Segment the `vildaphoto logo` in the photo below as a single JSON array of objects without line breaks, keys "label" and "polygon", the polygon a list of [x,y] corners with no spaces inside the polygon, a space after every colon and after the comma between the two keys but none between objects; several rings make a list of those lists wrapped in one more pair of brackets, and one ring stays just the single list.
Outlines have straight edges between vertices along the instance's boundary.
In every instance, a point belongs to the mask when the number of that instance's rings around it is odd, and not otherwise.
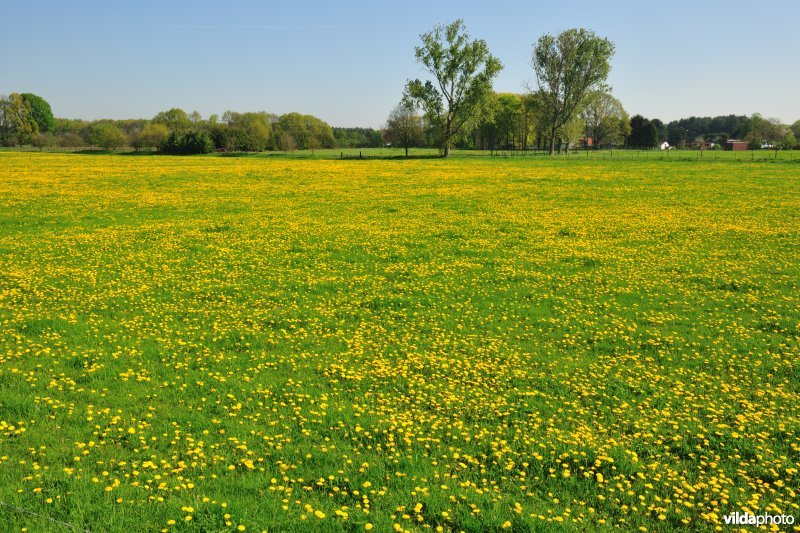
[{"label": "vildaphoto logo", "polygon": [[725,525],[750,525],[758,527],[764,525],[793,525],[795,522],[795,517],[791,515],[773,515],[766,513],[756,515],[748,512],[734,512],[722,517]]}]

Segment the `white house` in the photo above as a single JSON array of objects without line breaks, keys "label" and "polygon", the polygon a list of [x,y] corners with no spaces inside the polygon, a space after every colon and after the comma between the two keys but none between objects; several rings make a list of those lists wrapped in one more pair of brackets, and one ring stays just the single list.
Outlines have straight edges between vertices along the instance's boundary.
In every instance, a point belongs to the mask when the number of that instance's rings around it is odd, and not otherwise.
[{"label": "white house", "polygon": [[665,141],[660,144],[660,149],[663,150],[667,150],[671,148],[668,142]]}]

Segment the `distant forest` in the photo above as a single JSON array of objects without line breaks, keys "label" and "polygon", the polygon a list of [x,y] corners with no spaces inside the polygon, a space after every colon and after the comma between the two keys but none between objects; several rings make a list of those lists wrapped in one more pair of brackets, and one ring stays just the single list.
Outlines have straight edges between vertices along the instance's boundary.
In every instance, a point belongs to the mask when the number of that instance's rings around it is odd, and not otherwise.
[{"label": "distant forest", "polygon": [[[201,153],[215,151],[288,151],[324,148],[368,148],[408,144],[414,147],[435,147],[438,142],[438,131],[424,116],[414,114],[399,133],[391,116],[383,129],[360,127],[333,127],[317,117],[296,113],[279,115],[262,112],[228,112],[203,118],[197,111],[190,113],[177,108],[161,112],[150,119],[90,120],[55,118],[50,106],[42,97],[29,93],[15,93],[0,99],[0,146],[69,147],[96,147],[108,149],[160,150],[177,153]],[[689,117],[667,123],[638,115],[629,118],[619,101],[605,93],[596,96],[575,123],[568,145],[572,147],[614,147],[653,148],[665,141],[674,147],[691,148],[704,143],[723,144],[728,138],[748,140],[754,149],[779,140],[788,148],[793,147],[800,136],[800,120],[789,126],[759,116],[732,115],[713,117]],[[494,93],[491,99],[492,113],[455,139],[454,147],[464,149],[542,149],[547,137],[539,120],[535,94]],[[408,124],[416,126],[409,131]]]}]

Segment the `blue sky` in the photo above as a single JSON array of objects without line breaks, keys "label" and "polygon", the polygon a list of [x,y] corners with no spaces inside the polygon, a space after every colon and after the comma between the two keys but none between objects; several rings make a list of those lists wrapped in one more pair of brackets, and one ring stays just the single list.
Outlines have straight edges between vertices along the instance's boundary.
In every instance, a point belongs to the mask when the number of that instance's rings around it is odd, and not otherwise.
[{"label": "blue sky", "polygon": [[34,92],[50,102],[57,116],[75,118],[149,118],[170,106],[199,111],[204,117],[230,109],[237,111],[301,112],[317,115],[335,126],[381,126],[393,105],[399,100],[405,80],[426,75],[413,58],[419,34],[461,17],[474,37],[482,37],[505,66],[494,86],[500,92],[522,92],[535,81],[529,62],[531,46],[540,35],[583,26],[614,41],[616,49],[610,83],[628,111],[667,121],[689,115],[750,114],[756,112],[791,123],[800,118],[800,70],[797,66],[797,25],[800,20],[799,1],[653,2],[584,1],[556,2],[350,2],[161,1],[105,2],[83,0],[22,2],[0,0],[0,93]]}]

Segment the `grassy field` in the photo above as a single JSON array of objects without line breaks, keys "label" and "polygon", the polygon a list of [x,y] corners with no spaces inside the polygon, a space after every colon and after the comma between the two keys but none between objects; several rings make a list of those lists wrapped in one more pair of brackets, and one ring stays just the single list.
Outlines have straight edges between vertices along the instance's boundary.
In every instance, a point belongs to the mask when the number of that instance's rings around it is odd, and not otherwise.
[{"label": "grassy field", "polygon": [[800,296],[800,164],[789,162],[622,160],[529,157],[346,161],[259,157],[179,157],[4,153],[0,155],[0,519],[7,530],[69,531],[56,520],[91,531],[365,531],[603,530],[609,527],[712,530],[733,510],[800,515]]}]

